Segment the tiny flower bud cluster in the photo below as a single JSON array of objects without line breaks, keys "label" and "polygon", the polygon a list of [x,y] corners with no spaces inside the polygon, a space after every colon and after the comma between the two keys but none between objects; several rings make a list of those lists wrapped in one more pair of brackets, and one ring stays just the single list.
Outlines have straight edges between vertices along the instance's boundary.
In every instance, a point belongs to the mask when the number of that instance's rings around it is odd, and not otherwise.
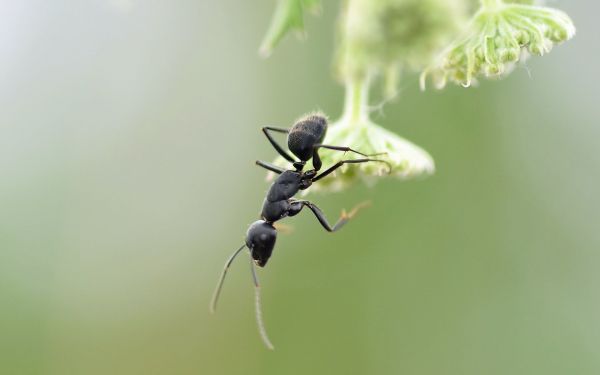
[{"label": "tiny flower bud cluster", "polygon": [[[369,185],[373,185],[379,177],[390,175],[402,179],[409,179],[432,174],[435,168],[433,159],[426,151],[407,140],[365,118],[362,123],[357,123],[348,118],[343,118],[336,123],[331,125],[325,140],[326,144],[341,145],[348,145],[365,154],[380,154],[372,158],[384,160],[392,165],[390,173],[387,163],[371,162],[356,164],[347,164],[343,166],[333,175],[327,177],[311,187],[311,191],[339,191],[359,181],[363,181]],[[341,160],[357,158],[357,156],[324,149],[320,154],[324,166],[330,166]]]},{"label": "tiny flower bud cluster", "polygon": [[421,89],[425,88],[426,78],[430,77],[435,87],[439,89],[443,88],[448,80],[468,87],[480,76],[491,78],[501,77],[511,72],[515,63],[528,54],[543,55],[549,52],[555,44],[566,41],[574,36],[575,28],[571,20],[564,12],[551,8],[520,4],[506,4],[499,1],[493,6],[483,6],[474,17],[463,38],[448,47],[436,62],[424,71],[421,77]]}]

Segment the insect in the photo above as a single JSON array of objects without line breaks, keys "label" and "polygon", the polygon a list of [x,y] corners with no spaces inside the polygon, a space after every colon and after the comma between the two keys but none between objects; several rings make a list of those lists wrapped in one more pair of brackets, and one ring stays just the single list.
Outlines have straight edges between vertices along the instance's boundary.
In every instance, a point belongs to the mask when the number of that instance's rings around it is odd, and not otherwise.
[{"label": "insect", "polygon": [[[286,169],[258,160],[256,164],[278,175],[273,182],[268,191],[262,207],[261,218],[250,225],[246,235],[245,243],[232,254],[226,262],[212,299],[210,307],[211,312],[215,312],[218,299],[228,270],[233,261],[244,248],[249,248],[251,270],[255,287],[255,309],[259,332],[264,343],[270,349],[274,348],[267,335],[262,318],[260,303],[260,285],[255,266],[264,267],[271,256],[276,242],[277,230],[274,224],[283,218],[297,215],[306,207],[313,213],[326,231],[335,232],[350,220],[363,205],[358,205],[348,213],[343,211],[338,221],[331,225],[321,210],[313,203],[307,200],[298,200],[293,198],[299,191],[307,189],[314,183],[329,175],[344,164],[354,164],[370,162],[385,163],[391,173],[391,166],[387,161],[373,157],[381,154],[367,155],[350,148],[323,144],[327,129],[327,118],[320,114],[312,114],[300,119],[289,129],[270,127],[262,127],[264,134],[278,153],[291,163],[294,169]],[[322,163],[318,151],[323,148],[359,154],[365,158],[342,160],[320,173]],[[270,132],[287,133],[288,150],[300,160],[291,156],[272,136]],[[307,162],[311,160],[314,168],[304,171]]]}]

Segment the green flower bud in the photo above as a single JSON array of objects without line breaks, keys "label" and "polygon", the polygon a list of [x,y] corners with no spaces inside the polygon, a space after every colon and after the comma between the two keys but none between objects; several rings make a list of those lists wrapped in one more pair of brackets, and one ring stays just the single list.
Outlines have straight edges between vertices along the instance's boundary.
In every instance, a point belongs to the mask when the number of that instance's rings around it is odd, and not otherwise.
[{"label": "green flower bud", "polygon": [[[393,166],[390,175],[403,179],[408,179],[433,173],[435,168],[433,160],[427,152],[410,142],[388,130],[366,119],[355,121],[346,117],[342,118],[331,126],[325,141],[327,144],[342,145],[348,145],[366,154],[385,153],[377,158],[387,161]],[[340,190],[360,180],[372,185],[378,177],[386,176],[388,172],[388,167],[385,163],[370,162],[358,164],[348,164],[343,166],[335,176],[325,178],[311,188],[315,191],[335,191]],[[347,158],[349,154],[344,156],[329,150],[323,150],[322,155],[323,165],[332,165],[343,158]]]},{"label": "green flower bud", "polygon": [[409,67],[421,70],[440,49],[456,36],[460,24],[464,19],[466,0],[346,0],[340,22],[339,47],[337,53],[337,70],[343,81],[360,80],[377,73],[386,74],[386,69],[390,66]]},{"label": "green flower bud", "polygon": [[569,17],[561,11],[545,7],[513,3],[505,3],[500,0],[484,0],[482,6],[473,18],[463,37],[449,46],[432,65],[421,74],[421,89],[425,88],[427,77],[431,75],[435,88],[445,87],[439,83],[449,80],[467,87],[480,76],[491,78],[497,78],[507,75],[512,71],[514,63],[518,61],[525,51],[540,56],[550,52],[554,44],[568,40],[574,36],[575,28]]}]

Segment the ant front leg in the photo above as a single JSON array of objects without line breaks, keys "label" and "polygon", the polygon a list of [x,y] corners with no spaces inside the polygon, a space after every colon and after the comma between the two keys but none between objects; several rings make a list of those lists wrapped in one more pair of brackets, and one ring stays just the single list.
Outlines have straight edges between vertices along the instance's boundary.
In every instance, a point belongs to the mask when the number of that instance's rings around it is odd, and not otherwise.
[{"label": "ant front leg", "polygon": [[272,136],[269,131],[277,132],[287,134],[289,134],[289,129],[280,128],[274,127],[263,127],[262,130],[265,135],[271,144],[280,155],[293,164],[295,162],[294,158],[287,153],[277,142]]},{"label": "ant front leg", "polygon": [[378,162],[385,163],[388,167],[388,173],[391,173],[392,167],[390,163],[384,160],[368,158],[363,158],[365,159],[361,159],[343,160],[338,162],[334,165],[312,179],[312,182],[315,182],[325,177],[333,172],[340,167],[345,164],[356,164],[368,162]]},{"label": "ant front leg", "polygon": [[356,206],[348,213],[344,210],[342,212],[340,217],[336,223],[332,226],[328,221],[321,209],[314,204],[309,201],[303,201],[292,201],[290,205],[288,216],[293,216],[297,214],[301,211],[304,206],[308,207],[314,214],[318,220],[325,230],[329,232],[334,232],[338,230],[346,224],[349,220],[355,216],[358,211],[369,204],[369,202],[365,202],[360,204]]}]

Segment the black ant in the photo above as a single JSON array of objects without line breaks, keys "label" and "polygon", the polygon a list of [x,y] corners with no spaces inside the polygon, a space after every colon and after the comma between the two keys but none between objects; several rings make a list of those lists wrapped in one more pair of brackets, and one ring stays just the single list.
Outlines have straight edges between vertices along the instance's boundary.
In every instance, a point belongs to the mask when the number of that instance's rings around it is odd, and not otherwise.
[{"label": "black ant", "polygon": [[[313,114],[300,119],[289,129],[270,127],[263,127],[262,131],[277,152],[292,164],[295,170],[287,170],[266,162],[257,160],[256,164],[279,175],[274,181],[268,191],[262,207],[261,219],[251,224],[246,235],[245,243],[230,256],[225,265],[214,294],[210,307],[211,312],[214,312],[226,274],[231,264],[238,254],[246,247],[250,250],[250,262],[255,288],[255,296],[256,316],[260,333],[265,345],[270,349],[274,349],[267,335],[262,321],[260,305],[260,286],[256,272],[255,266],[264,267],[271,256],[276,240],[277,232],[274,223],[286,217],[298,215],[305,206],[312,211],[322,226],[329,232],[335,232],[350,220],[363,205],[359,205],[348,213],[342,211],[341,217],[333,226],[329,223],[324,214],[316,205],[306,200],[297,200],[292,198],[300,191],[307,189],[315,182],[327,176],[343,165],[370,162],[386,163],[391,173],[391,165],[385,160],[370,158],[379,154],[367,155],[347,147],[327,145],[322,143],[327,130],[327,118],[320,114]],[[318,151],[322,148],[355,153],[365,157],[360,159],[341,160],[326,170],[319,174],[322,164]],[[285,151],[275,140],[271,135],[270,131],[288,134],[287,140],[289,149],[300,161],[296,160]],[[303,171],[306,163],[312,159],[313,169]]]}]

